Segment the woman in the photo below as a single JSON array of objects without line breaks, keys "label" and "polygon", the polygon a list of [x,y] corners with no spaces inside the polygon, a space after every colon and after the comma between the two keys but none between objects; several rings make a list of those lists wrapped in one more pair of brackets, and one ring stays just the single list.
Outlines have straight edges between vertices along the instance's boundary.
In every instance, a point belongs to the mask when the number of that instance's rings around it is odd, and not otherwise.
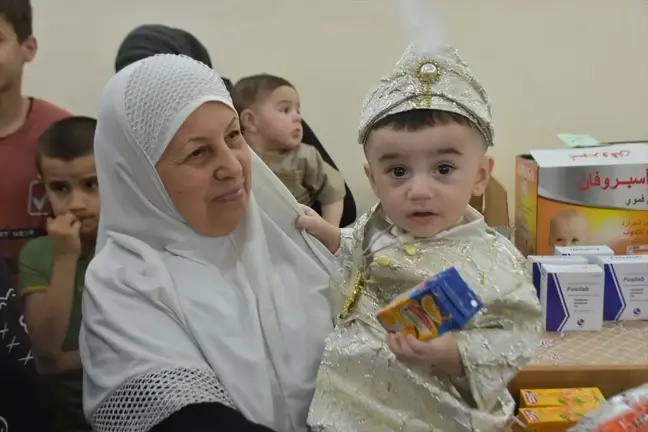
[{"label": "woman", "polygon": [[126,67],[108,82],[101,98],[95,142],[95,154],[102,204],[97,252],[87,271],[80,347],[84,368],[84,407],[95,431],[241,431],[272,430],[284,432],[303,431],[325,337],[331,329],[331,312],[326,293],[329,253],[293,228],[300,207],[257,157],[252,155],[244,139],[227,89],[212,69],[185,56],[156,55]]},{"label": "woman", "polygon": [[[162,25],[142,25],[131,31],[126,37],[120,46],[115,61],[116,72],[138,60],[157,54],[183,54],[212,67],[212,63],[208,52],[204,45],[191,34],[183,30]],[[302,120],[303,134],[303,142],[315,147],[326,162],[337,170],[338,169],[330,156],[308,124]],[[352,224],[356,218],[356,205],[348,185],[345,184],[346,192],[344,200],[344,208],[340,226],[346,226]],[[222,78],[229,91],[232,87],[232,82],[226,78]],[[321,214],[321,206],[316,202],[315,210]]]}]

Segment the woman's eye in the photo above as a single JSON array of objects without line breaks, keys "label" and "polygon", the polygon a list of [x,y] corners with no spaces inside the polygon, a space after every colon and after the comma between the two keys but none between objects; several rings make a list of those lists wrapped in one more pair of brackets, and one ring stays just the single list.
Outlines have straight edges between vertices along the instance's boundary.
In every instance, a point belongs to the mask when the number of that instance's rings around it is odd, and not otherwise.
[{"label": "woman's eye", "polygon": [[198,148],[191,152],[189,156],[192,158],[199,157],[203,155],[205,150],[203,149],[205,148]]},{"label": "woman's eye", "polygon": [[407,171],[404,167],[394,167],[390,169],[390,172],[392,176],[398,178],[402,177],[406,175]]},{"label": "woman's eye", "polygon": [[436,169],[437,172],[442,175],[446,175],[450,174],[454,171],[454,167],[448,164],[440,164]]}]

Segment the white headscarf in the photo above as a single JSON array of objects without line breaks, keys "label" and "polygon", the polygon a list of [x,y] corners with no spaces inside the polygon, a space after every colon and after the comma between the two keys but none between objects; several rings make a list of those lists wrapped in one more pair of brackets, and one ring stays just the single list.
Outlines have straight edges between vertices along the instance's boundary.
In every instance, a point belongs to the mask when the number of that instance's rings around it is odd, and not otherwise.
[{"label": "white headscarf", "polygon": [[301,210],[288,191],[254,154],[252,161],[252,192],[246,216],[231,235],[217,238],[203,237],[192,230],[176,210],[162,184],[154,167],[175,133],[193,111],[206,102],[220,102],[232,108],[232,101],[220,78],[209,68],[185,56],[157,55],[128,66],[110,80],[101,98],[95,142],[95,153],[102,205],[97,252],[87,271],[80,347],[84,370],[84,408],[96,431],[146,431],[187,404],[217,401],[235,407],[249,419],[280,431],[303,431],[325,337],[331,329],[331,312],[327,294],[329,254],[321,245],[294,229],[294,221]]}]

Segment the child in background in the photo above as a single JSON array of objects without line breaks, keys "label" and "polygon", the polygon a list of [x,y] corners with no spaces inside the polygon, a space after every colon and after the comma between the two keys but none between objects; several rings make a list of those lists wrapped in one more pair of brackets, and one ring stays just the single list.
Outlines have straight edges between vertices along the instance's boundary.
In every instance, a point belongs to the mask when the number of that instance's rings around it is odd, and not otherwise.
[{"label": "child in background", "polygon": [[[487,225],[481,215],[468,205],[472,196],[483,194],[490,178],[494,160],[485,153],[494,140],[488,95],[453,48],[444,46],[433,52],[421,51],[413,44],[404,54],[391,75],[382,79],[364,101],[358,135],[366,156],[365,173],[380,203],[359,219],[353,228],[339,230],[307,210],[297,224],[322,241],[331,251],[340,253],[341,275],[332,275],[333,291],[345,295],[337,327],[327,339],[308,422],[313,431],[338,432],[436,431],[453,432],[470,431],[491,432],[504,430],[516,407],[506,385],[533,355],[540,333],[541,309],[522,256],[508,240]],[[411,335],[387,334],[376,318],[377,312],[427,278],[454,266],[485,306],[462,330],[449,332],[425,343]]]},{"label": "child in background", "polygon": [[25,298],[26,320],[37,369],[46,379],[55,408],[57,431],[66,432],[91,431],[82,413],[82,367],[78,347],[78,338],[81,321],[81,302],[86,268],[94,254],[100,204],[93,152],[93,143],[96,120],[85,117],[71,117],[57,122],[48,128],[39,140],[37,152],[37,168],[53,210],[53,216],[47,220],[47,236],[32,240],[21,251],[19,264],[22,288],[21,293]]},{"label": "child in background", "polygon": [[574,210],[564,210],[554,215],[550,221],[550,230],[549,234],[551,247],[560,246],[566,246],[587,245],[587,241],[588,223],[586,218],[581,212]]},{"label": "child in background", "polygon": [[311,207],[316,201],[322,205],[322,217],[329,223],[338,227],[342,216],[345,191],[344,179],[339,172],[324,161],[316,148],[302,143],[303,132],[299,93],[289,82],[282,78],[265,74],[243,78],[237,82],[232,92],[234,104],[239,114],[242,128],[246,141],[290,191],[299,203]]}]

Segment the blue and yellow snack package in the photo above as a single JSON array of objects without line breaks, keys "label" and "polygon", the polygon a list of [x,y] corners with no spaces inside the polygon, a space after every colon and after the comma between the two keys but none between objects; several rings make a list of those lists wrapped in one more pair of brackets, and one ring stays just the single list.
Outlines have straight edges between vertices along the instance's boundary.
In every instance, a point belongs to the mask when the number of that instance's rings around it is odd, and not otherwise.
[{"label": "blue and yellow snack package", "polygon": [[482,307],[481,301],[461,277],[456,269],[452,267],[436,275],[425,282],[421,288],[415,290],[406,296],[397,299],[378,312],[377,318],[386,330],[391,333],[411,334],[420,340],[425,341],[435,338],[449,331],[461,328],[476,315]]}]

